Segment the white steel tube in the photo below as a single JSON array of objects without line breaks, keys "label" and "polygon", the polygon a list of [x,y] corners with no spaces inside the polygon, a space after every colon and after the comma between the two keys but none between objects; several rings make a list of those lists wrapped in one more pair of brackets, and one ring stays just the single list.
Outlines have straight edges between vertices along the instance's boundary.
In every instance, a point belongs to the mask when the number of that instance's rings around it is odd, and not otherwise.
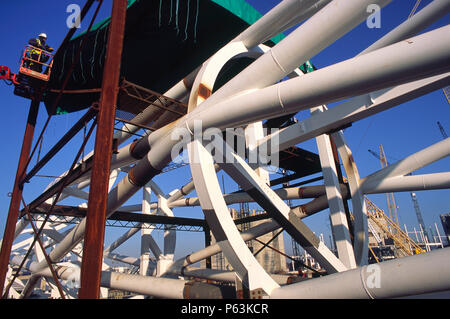
[{"label": "white steel tube", "polygon": [[397,105],[439,89],[444,85],[450,81],[450,73],[448,72],[443,74],[400,85],[386,91],[381,95],[374,97],[367,95],[357,97],[351,100],[342,103],[335,107],[329,109],[324,112],[307,118],[300,122],[291,125],[265,137],[259,146],[263,149],[272,150],[271,143],[276,142],[278,151],[282,150],[310,139],[318,135],[333,131],[350,124],[391,108]]},{"label": "white steel tube", "polygon": [[[106,258],[113,260],[118,261],[129,264],[135,266],[139,266],[140,264],[140,259],[135,257],[125,256],[119,254],[113,253],[115,254],[111,254],[105,255],[105,259]],[[153,263],[154,263],[154,261],[150,261]],[[154,266],[155,268],[155,265],[151,265]]]},{"label": "white steel tube", "polygon": [[269,298],[280,299],[326,299],[330,298],[357,299],[394,298],[450,290],[450,255],[450,248],[445,248],[426,253],[400,258],[347,271],[278,288],[273,291]]},{"label": "white steel tube", "polygon": [[[270,118],[299,111],[314,105],[326,104],[340,99],[370,92],[376,90],[417,80],[421,78],[443,73],[450,70],[450,42],[440,40],[450,35],[450,25],[366,54],[269,87],[235,97],[206,109],[200,109],[209,99],[204,102],[193,112],[185,116],[189,127],[193,132],[195,120],[202,120],[203,128],[214,127],[222,128],[233,127],[257,121],[262,118]],[[421,65],[420,71],[416,65]]]},{"label": "white steel tube", "polygon": [[101,282],[101,286],[111,288],[127,291],[131,291],[140,294],[156,296],[161,298],[180,299],[184,299],[184,291],[187,281],[167,278],[160,278],[149,276],[142,276],[111,272],[106,272],[102,271]]},{"label": "white steel tube", "polygon": [[236,279],[236,274],[232,271],[213,269],[193,267],[182,268],[182,271],[179,273],[173,273],[175,274],[188,277],[192,277],[205,279],[225,282],[234,283]]},{"label": "white steel tube", "polygon": [[368,17],[367,7],[371,4],[378,4],[382,8],[392,0],[334,0],[294,31],[245,69],[237,76],[223,86],[198,107],[203,109],[225,98],[246,90],[262,88],[272,84],[281,79],[289,74],[300,65],[321,51],[358,25]]},{"label": "white steel tube", "polygon": [[309,18],[324,7],[333,0],[319,0],[300,15],[299,15],[290,21],[283,27],[284,31],[295,26],[296,25]]},{"label": "white steel tube", "polygon": [[231,42],[242,41],[245,46],[249,49],[268,40],[274,36],[282,32],[291,26],[296,24],[310,17],[332,0],[284,0],[268,12],[261,18],[239,35]]},{"label": "white steel tube", "polygon": [[443,172],[441,173],[437,173],[420,175],[406,176],[401,176],[384,179],[379,181],[377,180],[370,180],[364,183],[362,191],[366,194],[383,193],[409,191],[431,190],[438,189],[450,188],[450,172]]},{"label": "white steel tube", "polygon": [[[183,294],[186,283],[186,281],[166,278],[158,278],[150,276],[143,276],[114,272],[102,271],[100,286],[108,288],[129,291],[141,294],[156,296],[161,298],[182,299],[184,298]],[[66,280],[73,278],[75,272],[74,268],[59,266],[55,270],[59,278]],[[52,275],[48,268],[36,273],[36,275],[51,277]]]},{"label": "white steel tube", "polygon": [[[319,154],[327,197],[328,199],[330,215],[330,220],[333,236],[339,259],[339,260],[343,262],[347,269],[356,268],[356,262],[349,230],[349,222],[346,217],[344,204],[342,195],[340,191],[338,175],[332,148],[331,140],[329,135],[324,134],[316,137],[316,142]],[[324,108],[322,107],[319,107],[311,109],[312,112],[323,112]]]},{"label": "white steel tube", "polygon": [[450,2],[447,0],[434,0],[411,18],[407,20],[359,54],[361,55],[373,51],[392,44],[413,36],[433,23],[446,15],[450,10]]},{"label": "white steel tube", "polygon": [[365,188],[364,184],[375,185],[375,183],[379,183],[386,178],[401,176],[412,172],[450,155],[450,138],[447,138],[420,151],[407,157],[400,161],[390,165],[366,177],[362,182],[362,187]]},{"label": "white steel tube", "polygon": [[[188,277],[192,277],[205,279],[226,282],[235,283],[236,279],[236,275],[234,271],[221,270],[215,269],[209,269],[194,267],[188,267],[183,269],[182,273],[173,273],[175,274],[184,276]],[[288,282],[294,281],[299,277],[293,276],[277,274],[270,274],[271,278],[275,280],[279,285],[290,283]]]},{"label": "white steel tube", "polygon": [[[322,185],[318,185],[316,186],[311,186],[295,188],[282,188],[274,190],[274,191],[281,199],[286,200],[290,200],[304,198],[313,198],[318,197],[325,194],[325,187]],[[251,196],[244,192],[238,193],[224,194],[224,198],[227,204],[233,204],[247,202],[252,202],[254,201]],[[171,208],[175,207],[194,206],[200,206],[200,202],[198,197],[190,197],[183,199],[172,201],[168,206]]]}]

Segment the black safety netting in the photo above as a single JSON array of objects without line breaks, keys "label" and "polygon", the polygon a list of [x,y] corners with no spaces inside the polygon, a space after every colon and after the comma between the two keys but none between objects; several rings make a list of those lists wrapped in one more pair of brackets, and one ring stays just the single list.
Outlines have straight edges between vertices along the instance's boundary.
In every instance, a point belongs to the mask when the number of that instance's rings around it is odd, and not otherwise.
[{"label": "black safety netting", "polygon": [[[121,68],[121,77],[129,81],[158,92],[164,92],[182,79],[228,42],[249,26],[248,22],[217,3],[221,1],[199,0],[132,0],[129,5],[127,12]],[[76,63],[65,90],[81,90],[85,91],[101,87],[110,19],[106,19],[94,26],[88,34],[82,49],[79,63]],[[49,90],[46,94],[44,100],[49,113],[70,67],[75,61],[76,54],[86,33],[82,33],[71,40],[55,58],[49,85]],[[59,114],[81,110],[90,106],[99,99],[99,93],[64,93],[56,106],[55,113]],[[231,4],[235,6],[238,2],[245,3],[239,0]]]}]

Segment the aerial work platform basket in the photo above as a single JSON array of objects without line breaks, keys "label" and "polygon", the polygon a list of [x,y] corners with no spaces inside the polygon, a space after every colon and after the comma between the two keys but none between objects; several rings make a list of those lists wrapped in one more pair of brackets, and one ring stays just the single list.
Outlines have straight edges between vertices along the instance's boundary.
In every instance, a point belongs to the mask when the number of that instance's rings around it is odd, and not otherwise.
[{"label": "aerial work platform basket", "polygon": [[23,53],[19,71],[19,73],[28,76],[47,82],[48,82],[51,74],[51,70],[53,65],[53,55],[49,52],[39,48],[27,44]]}]

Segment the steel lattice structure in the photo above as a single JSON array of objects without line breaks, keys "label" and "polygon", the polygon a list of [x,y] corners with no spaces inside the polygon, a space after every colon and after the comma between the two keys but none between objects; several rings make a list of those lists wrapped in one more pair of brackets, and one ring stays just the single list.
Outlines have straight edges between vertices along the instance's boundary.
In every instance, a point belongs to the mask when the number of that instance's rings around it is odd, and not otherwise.
[{"label": "steel lattice structure", "polygon": [[[111,271],[99,272],[101,287],[130,291],[140,295],[167,298],[188,298],[194,296],[220,298],[227,297],[228,290],[219,285],[188,281],[192,277],[233,284],[237,277],[251,297],[261,294],[269,298],[387,298],[450,290],[450,248],[380,263],[381,282],[378,288],[366,284],[373,270],[368,263],[368,221],[365,194],[450,188],[450,172],[407,176],[411,172],[450,155],[450,137],[441,141],[365,177],[360,176],[342,129],[355,122],[374,115],[448,85],[450,81],[450,41],[450,25],[416,36],[423,29],[450,11],[450,1],[436,0],[353,58],[304,75],[297,67],[369,18],[368,5],[386,6],[391,0],[284,0],[163,95],[136,118],[129,121],[114,134],[116,149],[111,158],[108,195],[105,199],[105,215],[110,224],[122,221],[116,212],[142,212],[141,216],[161,215],[159,220],[133,219],[124,213],[122,219],[131,224],[130,229],[103,251],[103,257],[126,262],[139,267],[139,274],[122,274]],[[37,247],[33,259],[24,260],[24,249],[34,241],[31,237],[13,246],[6,285],[13,276],[12,267],[21,264],[32,273],[31,279],[21,289],[23,298],[30,295],[39,278],[46,277],[57,293],[56,276],[67,284],[60,291],[68,298],[76,297],[76,291],[66,288],[69,282],[80,275],[77,263],[58,263],[69,253],[78,257],[78,263],[88,258],[82,244],[88,223],[85,217],[91,198],[85,189],[92,186],[90,169],[94,166],[93,151],[76,164],[73,170],[64,173],[23,211],[15,229],[15,239],[21,234],[30,234],[28,212],[35,216],[34,221],[40,228],[45,204],[64,212],[64,207],[52,202],[55,197],[60,201],[71,196],[88,201],[84,213],[66,207],[74,216],[61,213],[44,222],[42,245],[47,248],[48,257]],[[195,134],[199,122],[203,132],[214,127],[220,132],[230,128],[243,128],[247,137],[247,155],[260,154],[265,150],[281,151],[313,138],[317,143],[324,181],[324,186],[294,187],[273,191],[267,172],[249,164],[243,156],[217,135],[213,157],[208,142]],[[288,277],[266,273],[244,242],[282,228],[327,270],[328,276],[286,285]],[[172,134],[178,130],[190,132],[186,143],[192,180],[169,193],[164,193],[154,181],[173,160],[172,151],[184,137]],[[175,261],[176,231],[184,227],[212,232],[217,242]],[[257,226],[240,233],[230,215],[228,205],[254,201],[265,210],[270,218]],[[155,111],[154,104],[168,108],[175,100],[187,104],[187,113],[166,125],[156,129],[129,144],[127,140],[148,124]],[[328,207],[339,258],[324,245],[302,220]],[[265,136],[261,121],[298,112],[309,109],[311,116]],[[212,91],[219,73],[227,62],[246,57],[255,61],[216,91]],[[112,251],[138,232],[142,235],[142,254],[140,259],[117,255]],[[233,268],[233,272],[190,266],[223,251]],[[221,169],[245,191],[223,195],[217,176]],[[206,221],[176,218],[177,207],[201,206]],[[303,21],[296,30],[271,49],[263,44],[266,40]],[[164,225],[164,247],[159,247],[151,234],[153,227],[147,225]],[[352,243],[344,203],[351,200],[354,219]],[[313,198],[309,204],[290,208],[284,201],[299,198]],[[144,194],[143,205],[125,205],[130,198],[141,190]],[[338,154],[343,164],[347,182],[341,182],[335,158]],[[17,298],[20,294],[11,286],[8,297]],[[345,99],[349,99],[329,109],[326,104]],[[150,192],[155,193],[159,201],[150,203]],[[186,198],[195,189],[199,198]],[[173,110],[162,116],[174,117]],[[55,196],[62,185],[62,196]],[[125,176],[118,181],[120,171]]]}]

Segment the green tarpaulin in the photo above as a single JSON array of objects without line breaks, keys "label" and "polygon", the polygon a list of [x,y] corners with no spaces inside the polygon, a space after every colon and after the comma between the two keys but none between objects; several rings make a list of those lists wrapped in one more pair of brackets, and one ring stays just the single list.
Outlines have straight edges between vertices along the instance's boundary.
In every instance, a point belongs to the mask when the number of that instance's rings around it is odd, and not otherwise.
[{"label": "green tarpaulin", "polygon": [[[161,93],[166,91],[192,71],[231,40],[261,17],[260,13],[243,0],[128,0],[128,6],[121,69],[121,76],[131,82]],[[103,71],[109,23],[109,18],[96,24],[89,33],[80,58],[65,90],[83,90],[100,88]],[[55,59],[49,86],[53,90],[60,88],[85,34],[85,32],[74,37]],[[99,93],[86,93],[82,94],[64,94],[58,104],[56,114],[77,111],[88,107],[99,98]],[[45,103],[49,111],[58,93],[50,91],[45,96]],[[312,70],[312,65],[306,64],[301,67],[303,72]],[[283,34],[272,39],[272,44],[282,40]]]}]

